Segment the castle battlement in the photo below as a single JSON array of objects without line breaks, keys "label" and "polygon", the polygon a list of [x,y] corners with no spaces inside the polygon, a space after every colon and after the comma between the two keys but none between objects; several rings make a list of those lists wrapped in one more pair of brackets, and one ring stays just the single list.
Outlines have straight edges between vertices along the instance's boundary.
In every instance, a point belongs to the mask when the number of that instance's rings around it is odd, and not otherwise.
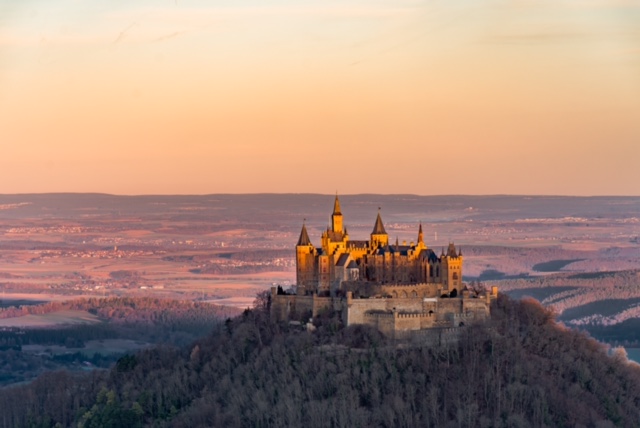
[{"label": "castle battlement", "polygon": [[428,318],[433,317],[433,314],[423,313],[415,313],[417,314],[411,313],[399,313],[395,312],[394,314],[396,318]]},{"label": "castle battlement", "polygon": [[387,312],[368,312],[364,314],[364,317],[381,318],[431,318],[435,315],[432,313],[409,313]]}]

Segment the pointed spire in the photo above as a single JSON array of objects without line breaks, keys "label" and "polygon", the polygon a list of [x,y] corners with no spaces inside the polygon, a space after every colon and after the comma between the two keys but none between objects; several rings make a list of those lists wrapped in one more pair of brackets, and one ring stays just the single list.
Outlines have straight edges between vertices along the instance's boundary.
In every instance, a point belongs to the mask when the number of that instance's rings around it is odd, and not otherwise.
[{"label": "pointed spire", "polygon": [[339,200],[337,192],[336,191],[336,195],[334,205],[333,215],[341,215],[341,209]]},{"label": "pointed spire", "polygon": [[448,249],[447,254],[449,257],[457,257],[457,254],[455,246],[453,242],[450,242]]},{"label": "pointed spire", "polygon": [[419,224],[418,238],[417,240],[418,244],[422,244],[424,243],[423,236],[423,231],[421,221]]},{"label": "pointed spire", "polygon": [[303,224],[299,239],[297,245],[298,246],[302,246],[311,245],[311,242],[308,235],[305,223],[303,221]]},{"label": "pointed spire", "polygon": [[379,207],[378,213],[372,234],[373,235],[385,235],[387,234],[380,216],[380,209]]},{"label": "pointed spire", "polygon": [[399,246],[399,240],[397,236],[396,237],[396,242],[395,244],[397,250]]}]

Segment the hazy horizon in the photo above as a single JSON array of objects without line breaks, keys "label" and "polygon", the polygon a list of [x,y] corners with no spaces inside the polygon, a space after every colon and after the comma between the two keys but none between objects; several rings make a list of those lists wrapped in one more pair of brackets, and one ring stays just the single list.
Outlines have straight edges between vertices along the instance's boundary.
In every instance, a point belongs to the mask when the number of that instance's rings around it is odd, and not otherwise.
[{"label": "hazy horizon", "polygon": [[[9,197],[14,196],[57,195],[99,195],[119,197],[169,197],[173,196],[178,197],[199,197],[220,195],[231,196],[269,195],[294,196],[298,195],[302,196],[306,195],[313,196],[329,196],[334,197],[337,193],[303,192],[226,192],[204,193],[157,193],[135,194],[99,192],[89,191],[85,192],[63,191],[56,191],[54,192],[32,192],[10,193],[0,193],[0,196],[5,196]],[[509,194],[505,193],[487,194],[434,194],[402,193],[403,192],[392,193],[356,192],[358,193],[338,193],[338,197],[361,196],[371,195],[374,196],[404,196],[427,197],[511,197],[538,198],[635,198],[640,197],[640,194],[587,194],[583,195],[571,194]]]}]

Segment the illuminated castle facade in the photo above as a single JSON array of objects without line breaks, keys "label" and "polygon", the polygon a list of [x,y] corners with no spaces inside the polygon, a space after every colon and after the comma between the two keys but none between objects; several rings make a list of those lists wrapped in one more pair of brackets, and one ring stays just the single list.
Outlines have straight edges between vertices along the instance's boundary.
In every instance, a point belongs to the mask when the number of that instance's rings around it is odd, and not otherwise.
[{"label": "illuminated castle facade", "polygon": [[418,229],[416,243],[390,244],[379,212],[368,241],[351,240],[344,223],[339,200],[336,195],[330,227],[321,234],[321,247],[315,247],[311,242],[304,223],[296,247],[296,271],[297,283],[295,293],[286,292],[280,287],[271,287],[271,318],[275,321],[305,322],[324,313],[339,314],[344,325],[368,325],[377,329],[389,338],[437,341],[457,340],[457,328],[487,319],[490,315],[491,302],[497,297],[497,286],[490,290],[469,290],[462,282],[463,255],[451,244],[437,256],[424,242],[422,224]]},{"label": "illuminated castle facade", "polygon": [[298,295],[343,296],[350,290],[354,296],[371,297],[438,297],[444,294],[456,294],[462,290],[463,255],[451,244],[439,256],[425,244],[421,223],[418,229],[416,242],[391,244],[379,212],[368,241],[351,239],[344,224],[339,198],[336,195],[330,226],[322,234],[320,247],[316,247],[311,243],[304,223],[296,247],[296,278]]}]

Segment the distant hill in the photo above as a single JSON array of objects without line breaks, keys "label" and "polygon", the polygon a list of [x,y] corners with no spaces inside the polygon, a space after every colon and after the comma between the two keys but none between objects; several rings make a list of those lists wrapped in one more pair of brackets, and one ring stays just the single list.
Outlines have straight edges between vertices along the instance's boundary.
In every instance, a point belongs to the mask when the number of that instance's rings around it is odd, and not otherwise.
[{"label": "distant hill", "polygon": [[389,343],[377,331],[361,327],[341,328],[337,318],[316,319],[317,330],[311,334],[294,325],[269,323],[266,308],[255,309],[217,326],[211,334],[186,349],[156,348],[121,358],[111,371],[94,371],[80,376],[62,372],[50,373],[29,384],[0,390],[0,423],[4,426],[56,426],[108,427],[163,426],[187,427],[208,426],[260,426],[351,427],[364,426],[477,427],[636,427],[640,413],[640,367],[628,361],[622,351],[609,356],[604,346],[582,334],[557,325],[551,313],[533,300],[515,301],[501,295],[496,304],[491,321],[485,325],[461,329],[459,341],[436,344]]}]

